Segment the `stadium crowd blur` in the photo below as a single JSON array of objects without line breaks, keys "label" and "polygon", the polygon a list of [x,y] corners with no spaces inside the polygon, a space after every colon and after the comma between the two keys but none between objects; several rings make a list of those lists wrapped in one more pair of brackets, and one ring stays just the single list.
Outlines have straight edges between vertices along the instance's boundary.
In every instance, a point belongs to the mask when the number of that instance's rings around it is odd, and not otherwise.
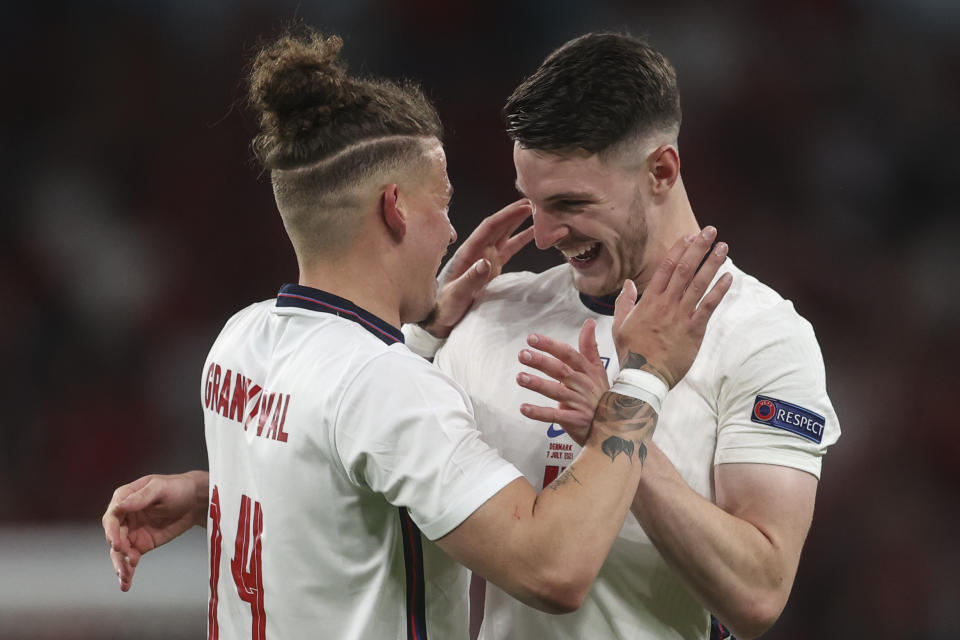
[{"label": "stadium crowd blur", "polygon": [[[678,69],[684,115],[680,144],[684,180],[701,224],[717,225],[737,264],[779,290],[814,324],[825,356],[829,388],[844,432],[825,460],[816,514],[791,602],[768,638],[949,638],[960,628],[960,507],[960,442],[955,395],[960,387],[960,219],[957,215],[960,133],[960,3],[932,0],[806,0],[788,3],[630,2],[457,3],[438,0],[319,2],[169,2],[3,3],[0,9],[3,97],[0,101],[0,407],[0,525],[97,522],[114,486],[151,471],[177,471],[206,465],[198,382],[206,350],[228,314],[296,279],[296,264],[275,210],[268,179],[255,169],[248,146],[255,125],[243,106],[242,66],[258,41],[294,15],[344,36],[351,69],[420,80],[441,111],[456,196],[450,214],[463,239],[482,217],[515,198],[509,143],[498,112],[509,91],[555,46],[588,29],[613,29],[648,35]],[[560,254],[528,248],[512,267],[539,270],[555,264]]]}]

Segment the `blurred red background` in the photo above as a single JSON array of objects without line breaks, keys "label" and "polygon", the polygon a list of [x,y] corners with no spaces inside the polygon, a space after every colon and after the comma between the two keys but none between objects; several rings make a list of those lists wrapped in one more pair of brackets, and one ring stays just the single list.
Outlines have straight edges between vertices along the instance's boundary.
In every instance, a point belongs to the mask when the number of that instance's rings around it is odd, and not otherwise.
[{"label": "blurred red background", "polygon": [[[684,179],[700,223],[717,225],[738,265],[774,287],[814,324],[826,359],[828,384],[844,433],[825,460],[817,510],[791,602],[768,638],[954,638],[960,625],[957,544],[960,450],[954,395],[960,383],[960,263],[957,188],[960,167],[960,4],[928,0],[744,2],[722,9],[714,2],[456,3],[423,0],[320,3],[180,2],[4,3],[0,8],[0,276],[0,430],[0,524],[10,531],[96,523],[115,485],[146,473],[206,466],[198,391],[202,359],[225,318],[245,304],[273,296],[282,282],[297,280],[296,265],[273,204],[268,180],[254,165],[247,147],[256,125],[243,106],[242,71],[258,40],[295,15],[345,39],[344,55],[354,71],[416,79],[436,102],[446,125],[450,174],[458,192],[450,215],[462,238],[485,216],[515,198],[510,147],[498,114],[505,97],[555,46],[587,30],[612,29],[646,35],[678,68],[684,116],[680,145]],[[513,269],[543,269],[557,257],[528,248],[515,261]]]}]

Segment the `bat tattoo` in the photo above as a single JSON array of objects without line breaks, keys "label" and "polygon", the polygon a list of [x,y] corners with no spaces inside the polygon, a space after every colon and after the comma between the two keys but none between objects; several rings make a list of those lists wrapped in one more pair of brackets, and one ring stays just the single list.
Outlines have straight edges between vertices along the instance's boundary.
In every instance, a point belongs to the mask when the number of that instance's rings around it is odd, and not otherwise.
[{"label": "bat tattoo", "polygon": [[597,411],[597,426],[610,435],[601,443],[601,449],[613,462],[620,453],[626,454],[627,459],[632,460],[635,452],[642,465],[648,455],[645,440],[652,436],[658,420],[657,414],[649,404],[639,399],[607,391],[601,398]]}]

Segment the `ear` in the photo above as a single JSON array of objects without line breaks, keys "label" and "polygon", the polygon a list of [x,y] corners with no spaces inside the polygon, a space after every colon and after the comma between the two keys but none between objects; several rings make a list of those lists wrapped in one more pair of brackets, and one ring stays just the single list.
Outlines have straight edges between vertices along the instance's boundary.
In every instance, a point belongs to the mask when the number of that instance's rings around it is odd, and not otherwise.
[{"label": "ear", "polygon": [[399,189],[397,184],[389,184],[384,191],[382,198],[381,209],[381,215],[384,223],[390,231],[391,235],[397,240],[402,239],[406,233],[406,215],[399,205]]},{"label": "ear", "polygon": [[648,158],[648,163],[651,189],[655,195],[664,195],[671,189],[678,179],[680,174],[680,161],[678,151],[673,144],[662,145],[652,152]]}]

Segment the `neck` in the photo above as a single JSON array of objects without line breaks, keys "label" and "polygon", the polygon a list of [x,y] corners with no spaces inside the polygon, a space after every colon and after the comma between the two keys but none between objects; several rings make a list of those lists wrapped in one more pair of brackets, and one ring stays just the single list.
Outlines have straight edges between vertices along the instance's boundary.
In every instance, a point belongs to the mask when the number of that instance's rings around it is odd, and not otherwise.
[{"label": "neck", "polygon": [[397,288],[389,275],[390,271],[378,262],[371,260],[372,247],[362,251],[354,251],[329,259],[316,259],[308,264],[300,263],[300,273],[299,284],[322,290],[349,300],[358,306],[396,327],[400,327],[400,301]]},{"label": "neck", "polygon": [[696,219],[681,179],[679,178],[670,192],[669,198],[663,203],[660,213],[656,218],[656,226],[651,225],[641,272],[634,279],[639,292],[643,291],[672,246],[683,236],[701,231]]}]

